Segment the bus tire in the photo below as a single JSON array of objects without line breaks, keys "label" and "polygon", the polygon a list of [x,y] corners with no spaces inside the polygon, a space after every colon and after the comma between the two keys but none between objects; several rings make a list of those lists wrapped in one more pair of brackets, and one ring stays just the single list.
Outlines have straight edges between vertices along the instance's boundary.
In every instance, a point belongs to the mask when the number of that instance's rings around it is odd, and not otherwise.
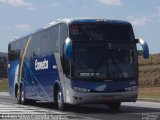
[{"label": "bus tire", "polygon": [[21,96],[20,89],[17,89],[17,103],[20,104],[21,104]]},{"label": "bus tire", "polygon": [[57,101],[56,101],[58,109],[61,111],[62,111],[66,110],[66,106],[63,100],[63,96],[61,91],[62,90],[58,89],[57,94]]},{"label": "bus tire", "polygon": [[121,105],[121,102],[110,102],[109,104],[108,102],[109,111],[113,113],[118,111]]},{"label": "bus tire", "polygon": [[23,87],[24,86],[21,86],[20,93],[20,100],[22,105],[24,105],[28,104],[28,101],[25,97],[25,93]]},{"label": "bus tire", "polygon": [[18,85],[16,83],[15,88],[15,96],[17,99],[18,93]]}]

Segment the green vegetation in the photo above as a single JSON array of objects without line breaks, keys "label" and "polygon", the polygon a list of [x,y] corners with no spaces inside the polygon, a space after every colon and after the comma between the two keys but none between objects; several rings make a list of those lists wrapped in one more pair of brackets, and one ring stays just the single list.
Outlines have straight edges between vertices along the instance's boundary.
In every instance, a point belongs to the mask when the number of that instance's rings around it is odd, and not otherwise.
[{"label": "green vegetation", "polygon": [[152,54],[154,55],[150,55],[149,58],[150,59],[142,59],[144,58],[140,55],[138,58],[140,67],[141,66],[145,66],[154,65],[160,64],[160,54]]},{"label": "green vegetation", "polygon": [[139,81],[140,86],[144,87],[159,86],[160,88],[160,55],[158,54],[156,55],[150,55],[150,58],[146,60],[141,57],[143,56],[139,56]]},{"label": "green vegetation", "polygon": [[146,87],[148,88],[144,87],[140,87],[142,88],[139,88],[139,93],[140,97],[154,98],[159,98],[160,100],[160,87]]},{"label": "green vegetation", "polygon": [[7,76],[7,57],[5,56],[0,56],[0,78],[6,78]]},{"label": "green vegetation", "polygon": [[159,86],[160,88],[160,64],[155,65],[141,66],[139,68],[139,82],[140,86],[145,87],[154,87],[154,86],[158,87]]},{"label": "green vegetation", "polygon": [[139,88],[139,99],[145,101],[160,102],[160,87],[146,87],[148,88],[144,87],[140,87],[142,88]]},{"label": "green vegetation", "polygon": [[0,81],[0,92],[4,92],[8,91],[8,79],[6,78],[1,80]]},{"label": "green vegetation", "polygon": [[160,54],[156,54],[154,55],[150,55],[150,58],[146,60],[141,57],[143,56],[139,56],[139,86],[140,84],[139,93],[139,98],[148,98],[150,99],[145,99],[146,102],[146,100],[149,101],[160,102]]}]

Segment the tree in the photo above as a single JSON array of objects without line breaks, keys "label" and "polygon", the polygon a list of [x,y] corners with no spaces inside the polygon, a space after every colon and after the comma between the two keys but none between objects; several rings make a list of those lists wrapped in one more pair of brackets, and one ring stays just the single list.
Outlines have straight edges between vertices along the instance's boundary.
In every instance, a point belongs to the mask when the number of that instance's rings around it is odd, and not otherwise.
[{"label": "tree", "polygon": [[7,77],[7,57],[5,56],[0,56],[0,77],[2,78]]}]

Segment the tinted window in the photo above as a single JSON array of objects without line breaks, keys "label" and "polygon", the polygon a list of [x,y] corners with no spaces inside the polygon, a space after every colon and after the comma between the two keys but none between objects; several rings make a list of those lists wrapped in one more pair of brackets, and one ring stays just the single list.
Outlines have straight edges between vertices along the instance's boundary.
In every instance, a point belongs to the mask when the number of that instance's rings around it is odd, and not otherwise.
[{"label": "tinted window", "polygon": [[72,64],[72,68],[73,68],[72,72],[72,76],[76,78],[94,78],[92,77],[99,79],[111,79],[115,80],[124,79],[136,79],[137,75],[137,62],[135,56],[135,45],[133,44],[129,44],[109,43],[101,42],[103,43],[97,43],[75,42],[73,45],[74,52]]},{"label": "tinted window", "polygon": [[109,24],[105,23],[107,24],[74,24],[70,26],[70,36],[72,40],[101,40],[114,41],[118,41],[133,40],[134,37],[133,34],[132,28],[130,24]]},{"label": "tinted window", "polygon": [[33,56],[39,55],[40,53],[40,34],[42,33],[37,33],[32,36],[32,42],[31,40],[32,43],[33,48],[32,46],[33,53]]},{"label": "tinted window", "polygon": [[59,43],[59,33],[58,35],[59,31],[59,25],[55,25],[57,26],[54,26],[50,28],[49,29],[49,46],[51,50],[51,51],[58,52],[59,50],[59,45],[58,47]]},{"label": "tinted window", "polygon": [[45,30],[41,32],[40,37],[40,54],[45,54],[51,51],[50,48],[49,34],[49,30]]},{"label": "tinted window", "polygon": [[[67,40],[68,34],[68,29],[66,24],[60,24],[60,49],[61,53],[63,50],[63,46],[65,42],[66,38]],[[62,53],[61,54],[62,56]]]},{"label": "tinted window", "polygon": [[20,42],[18,41],[16,41],[8,45],[8,53],[9,61],[11,61],[15,60],[20,59],[20,45],[19,47],[20,43],[19,45]]}]

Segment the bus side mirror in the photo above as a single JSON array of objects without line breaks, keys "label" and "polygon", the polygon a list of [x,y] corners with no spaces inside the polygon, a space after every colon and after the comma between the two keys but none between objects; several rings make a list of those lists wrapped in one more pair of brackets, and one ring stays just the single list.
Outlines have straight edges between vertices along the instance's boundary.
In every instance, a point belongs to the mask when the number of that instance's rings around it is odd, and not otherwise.
[{"label": "bus side mirror", "polygon": [[68,39],[67,37],[66,42],[64,46],[64,57],[67,59],[71,59],[72,57],[73,50],[72,49],[72,43],[69,37]]},{"label": "bus side mirror", "polygon": [[147,44],[143,39],[139,38],[140,39],[136,39],[136,43],[140,43],[143,49],[143,55],[144,59],[148,59],[149,57],[149,49]]}]

